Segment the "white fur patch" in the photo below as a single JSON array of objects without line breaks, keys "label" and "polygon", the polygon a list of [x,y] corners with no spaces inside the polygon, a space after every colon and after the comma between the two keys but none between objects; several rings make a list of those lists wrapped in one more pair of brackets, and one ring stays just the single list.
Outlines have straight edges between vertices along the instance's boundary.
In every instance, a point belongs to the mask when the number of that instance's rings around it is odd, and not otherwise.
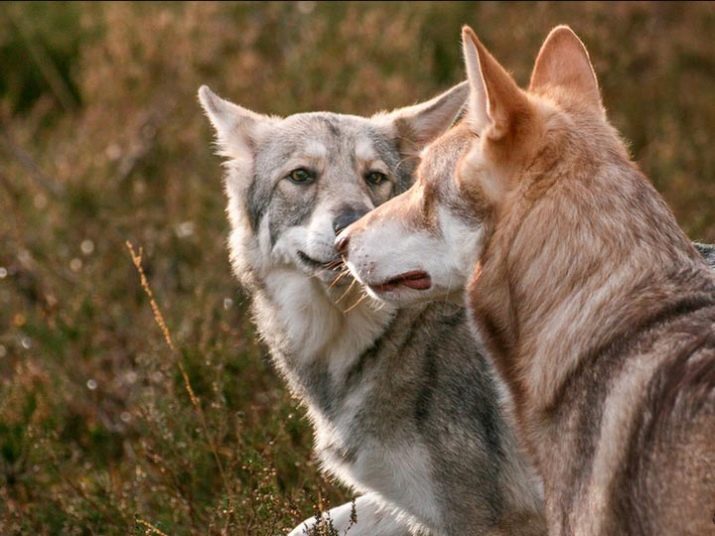
[{"label": "white fur patch", "polygon": [[484,237],[483,228],[468,224],[456,216],[447,208],[440,206],[438,212],[441,231],[444,238],[446,251],[450,258],[451,270],[461,276],[461,288],[465,286],[468,279],[472,274],[475,266],[482,251]]},{"label": "white fur patch", "polygon": [[371,161],[377,159],[378,155],[375,150],[371,141],[367,138],[359,138],[355,144],[355,155],[358,160],[365,161]]},{"label": "white fur patch", "polygon": [[[430,476],[432,464],[426,448],[418,444],[404,446],[398,450],[376,445],[361,452],[353,470],[360,479],[377,489],[381,489],[381,493],[387,500],[400,505],[410,513],[434,527],[441,526],[440,512],[437,508]],[[384,475],[391,475],[388,480]]]},{"label": "white fur patch", "polygon": [[309,140],[303,148],[303,152],[306,157],[316,159],[325,159],[328,155],[328,151],[325,145],[319,142],[314,140]]},{"label": "white fur patch", "polygon": [[433,530],[443,525],[432,484],[431,471],[433,466],[426,448],[418,444],[404,444],[398,449],[375,442],[367,443],[360,451],[357,460],[350,465],[326,462],[325,468],[358,489],[371,489],[380,490],[380,497],[386,506],[399,506],[397,518],[414,526],[416,518]]},{"label": "white fur patch", "polygon": [[417,290],[402,288],[378,294],[370,292],[377,298],[390,303],[405,305],[427,300],[444,299],[454,299],[461,303],[463,291],[481,249],[483,238],[482,229],[468,226],[442,206],[438,210],[439,229],[430,231],[410,228],[401,219],[387,217],[351,236],[350,249],[347,265],[358,280],[365,285],[379,285],[406,272],[415,271],[426,271],[433,282],[429,290]]}]

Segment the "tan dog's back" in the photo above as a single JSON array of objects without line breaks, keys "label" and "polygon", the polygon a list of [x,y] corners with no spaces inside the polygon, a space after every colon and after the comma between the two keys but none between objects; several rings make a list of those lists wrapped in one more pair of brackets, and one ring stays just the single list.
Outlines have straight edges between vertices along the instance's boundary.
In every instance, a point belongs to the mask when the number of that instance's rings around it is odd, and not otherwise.
[{"label": "tan dog's back", "polygon": [[[715,534],[715,457],[713,446],[715,439],[715,414],[712,401],[712,389],[715,384],[715,352],[712,334],[708,343],[688,356],[687,343],[669,354],[666,366],[654,375],[648,389],[643,410],[634,426],[636,432],[629,446],[628,455],[622,478],[623,486],[617,486],[614,501],[616,519],[627,516],[629,510],[641,509],[642,513],[637,527],[647,534]],[[688,328],[699,327],[705,333],[710,328],[711,333],[715,315],[711,311],[709,317],[687,320]],[[698,344],[700,337],[696,337],[692,342]],[[627,478],[632,471],[634,479]]]},{"label": "tan dog's back", "polygon": [[666,204],[629,158],[615,130],[608,124],[587,52],[573,32],[563,26],[550,33],[537,59],[529,92],[521,91],[470,30],[465,30],[465,56],[472,89],[468,119],[479,136],[457,172],[461,190],[487,207],[487,235],[481,262],[470,283],[468,303],[493,361],[509,388],[521,435],[543,474],[550,532],[561,534],[706,534],[714,531],[715,476],[715,279],[678,225]]}]

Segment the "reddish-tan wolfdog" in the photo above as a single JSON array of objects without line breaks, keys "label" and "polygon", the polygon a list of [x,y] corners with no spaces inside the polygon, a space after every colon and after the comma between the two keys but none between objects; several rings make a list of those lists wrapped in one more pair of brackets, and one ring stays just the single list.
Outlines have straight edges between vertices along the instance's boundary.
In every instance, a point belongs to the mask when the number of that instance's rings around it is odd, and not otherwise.
[{"label": "reddish-tan wolfdog", "polygon": [[629,157],[623,143],[606,119],[597,82],[585,47],[571,30],[560,26],[549,35],[537,59],[528,92],[521,91],[470,30],[465,30],[470,75],[485,125],[457,173],[463,189],[489,208],[487,230],[480,264],[468,287],[468,302],[485,343],[512,396],[518,426],[544,478],[549,520],[554,533],[595,534],[704,534],[714,529],[715,493],[715,278],[676,222],[668,207]]},{"label": "reddish-tan wolfdog", "polygon": [[521,438],[543,478],[549,528],[555,535],[715,534],[715,277],[679,227],[668,207],[629,157],[625,146],[605,116],[595,75],[584,45],[568,27],[558,27],[550,33],[538,55],[527,92],[520,88],[467,27],[464,31],[465,62],[472,90],[466,120],[425,152],[417,185],[350,227],[338,241],[352,272],[376,296],[400,303],[452,296],[465,270],[469,272],[467,302],[479,333],[506,388],[506,398]]}]

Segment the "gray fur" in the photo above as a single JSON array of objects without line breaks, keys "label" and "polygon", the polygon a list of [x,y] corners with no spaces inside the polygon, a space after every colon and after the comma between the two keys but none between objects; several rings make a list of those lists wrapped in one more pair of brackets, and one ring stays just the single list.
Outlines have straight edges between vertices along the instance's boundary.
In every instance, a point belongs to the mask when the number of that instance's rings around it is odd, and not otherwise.
[{"label": "gray fur", "polygon": [[710,266],[715,266],[715,245],[694,242],[694,245]]},{"label": "gray fur", "polygon": [[[201,89],[201,101],[217,131],[221,153],[229,157],[226,185],[232,229],[230,245],[234,271],[250,293],[256,323],[278,369],[305,408],[314,425],[317,453],[325,470],[367,497],[358,501],[358,523],[349,533],[401,536],[426,532],[435,535],[493,534],[544,534],[540,489],[500,409],[497,388],[490,369],[472,335],[463,306],[437,302],[401,309],[383,307],[370,299],[357,303],[362,293],[330,269],[313,262],[326,263],[336,260],[334,222],[338,215],[369,210],[408,188],[415,163],[413,152],[449,126],[465,98],[461,85],[431,102],[369,119],[323,112],[297,115],[283,119],[260,117]],[[319,142],[327,151],[315,164],[317,178],[313,184],[299,186],[286,179],[286,163],[300,160]],[[389,178],[389,183],[374,188],[365,182],[365,144]],[[333,510],[338,519],[346,520],[346,505]],[[292,534],[301,534],[302,524]]]}]

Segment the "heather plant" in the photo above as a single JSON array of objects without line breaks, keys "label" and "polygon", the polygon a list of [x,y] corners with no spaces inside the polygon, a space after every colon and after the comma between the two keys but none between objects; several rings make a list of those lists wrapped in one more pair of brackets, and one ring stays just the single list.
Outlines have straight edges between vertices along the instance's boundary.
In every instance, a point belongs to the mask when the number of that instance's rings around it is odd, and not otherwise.
[{"label": "heather plant", "polygon": [[[322,478],[312,456],[309,422],[271,367],[265,348],[256,340],[245,298],[230,272],[225,244],[227,228],[218,159],[212,154],[211,133],[196,101],[196,89],[205,82],[228,98],[259,112],[282,114],[319,109],[364,114],[417,102],[463,79],[458,33],[462,24],[471,24],[524,84],[542,36],[557,23],[569,23],[589,45],[613,122],[632,143],[631,151],[672,206],[680,223],[693,239],[715,242],[715,154],[710,150],[715,122],[715,3],[281,3],[116,3],[5,3],[0,6],[0,466],[0,534],[278,534],[317,512],[350,499],[351,493]],[[155,321],[156,307],[163,314],[166,332]]]}]

